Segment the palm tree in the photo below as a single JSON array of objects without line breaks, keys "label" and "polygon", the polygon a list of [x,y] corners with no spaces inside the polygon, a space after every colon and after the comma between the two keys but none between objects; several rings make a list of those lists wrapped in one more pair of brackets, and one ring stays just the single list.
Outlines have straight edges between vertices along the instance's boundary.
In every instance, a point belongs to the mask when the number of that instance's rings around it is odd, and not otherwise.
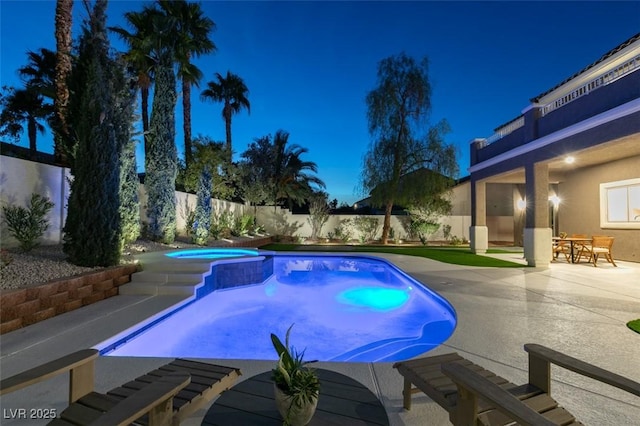
[{"label": "palm tree", "polygon": [[54,140],[54,155],[57,160],[62,163],[66,163],[66,158],[62,144],[61,138],[67,139],[68,135],[68,130],[66,118],[69,99],[69,91],[67,80],[72,70],[71,50],[72,44],[72,16],[73,0],[57,0],[56,4],[55,21],[55,32],[57,56],[55,71],[55,93],[54,104],[56,119],[59,124],[59,133]]},{"label": "palm tree", "polygon": [[309,161],[303,161],[301,158],[302,154],[308,153],[308,149],[296,144],[287,146],[289,133],[282,130],[278,130],[275,135],[273,143],[274,156],[273,181],[273,188],[274,206],[279,200],[286,199],[291,209],[293,201],[299,204],[307,200],[314,193],[312,185],[324,188],[325,186],[324,182],[316,176],[312,176],[308,172],[317,173],[317,167],[316,163]]},{"label": "palm tree", "polygon": [[29,148],[32,154],[35,154],[37,150],[36,137],[38,132],[44,133],[45,127],[38,121],[44,119],[51,115],[52,110],[50,105],[45,104],[42,95],[35,90],[27,89],[21,89],[17,90],[9,89],[8,93],[2,97],[1,102],[3,109],[0,115],[0,136],[7,136],[17,139],[24,130],[23,123],[26,122],[29,141]]},{"label": "palm tree", "polygon": [[28,64],[18,69],[18,72],[26,86],[37,90],[40,94],[49,99],[54,100],[56,91],[55,81],[56,77],[56,70],[57,54],[53,51],[45,48],[41,48],[37,51],[27,51],[28,60]]},{"label": "palm tree", "polygon": [[145,155],[149,152],[149,143],[148,139],[149,125],[149,92],[153,80],[154,66],[156,62],[151,54],[153,46],[152,40],[155,35],[152,14],[157,13],[151,8],[144,8],[142,12],[128,12],[124,14],[125,19],[129,25],[134,29],[132,33],[120,27],[110,27],[109,29],[119,35],[127,44],[129,49],[124,55],[125,60],[133,67],[137,76],[137,82],[141,95],[141,111],[143,130],[144,147]]},{"label": "palm tree", "polygon": [[238,114],[244,107],[250,113],[250,103],[247,97],[249,91],[242,78],[228,71],[225,78],[221,74],[216,73],[217,82],[211,81],[207,82],[208,88],[201,93],[201,98],[223,103],[222,116],[225,121],[226,131],[226,139],[227,149],[231,157],[232,153],[231,130],[231,123],[233,114]]},{"label": "palm tree", "polygon": [[158,1],[160,8],[167,16],[175,18],[178,33],[180,37],[176,46],[176,55],[178,62],[178,74],[182,84],[183,106],[183,122],[185,163],[187,167],[192,162],[191,104],[191,85],[199,86],[199,82],[203,76],[202,71],[190,62],[193,56],[197,57],[203,54],[214,52],[216,48],[215,44],[209,39],[209,35],[215,28],[215,23],[209,18],[205,16],[199,4],[182,1]]}]

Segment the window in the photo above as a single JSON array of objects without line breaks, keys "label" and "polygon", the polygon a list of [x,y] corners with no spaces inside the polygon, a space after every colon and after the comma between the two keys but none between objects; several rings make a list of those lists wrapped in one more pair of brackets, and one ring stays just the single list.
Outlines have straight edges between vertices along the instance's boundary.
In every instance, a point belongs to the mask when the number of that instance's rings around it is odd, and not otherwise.
[{"label": "window", "polygon": [[600,184],[600,224],[602,228],[636,229],[640,229],[640,178]]}]

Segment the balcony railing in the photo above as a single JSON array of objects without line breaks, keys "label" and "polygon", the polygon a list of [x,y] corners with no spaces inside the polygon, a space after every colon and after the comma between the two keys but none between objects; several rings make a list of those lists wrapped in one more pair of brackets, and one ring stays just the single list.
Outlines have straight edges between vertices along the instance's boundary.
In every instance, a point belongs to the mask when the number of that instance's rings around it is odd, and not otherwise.
[{"label": "balcony railing", "polygon": [[571,102],[576,99],[585,95],[601,87],[611,83],[640,68],[640,54],[617,67],[595,78],[567,94],[541,107],[540,114],[541,118],[554,110],[559,108]]},{"label": "balcony railing", "polygon": [[524,116],[522,115],[517,118],[502,126],[496,129],[495,133],[486,139],[486,142],[484,146],[488,145],[502,138],[517,129],[524,126]]}]

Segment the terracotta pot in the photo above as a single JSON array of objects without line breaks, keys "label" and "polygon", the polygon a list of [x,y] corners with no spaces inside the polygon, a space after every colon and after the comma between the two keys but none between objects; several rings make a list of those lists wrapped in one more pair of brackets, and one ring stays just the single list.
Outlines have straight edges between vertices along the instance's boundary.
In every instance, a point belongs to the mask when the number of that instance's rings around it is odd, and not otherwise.
[{"label": "terracotta pot", "polygon": [[304,426],[308,424],[316,411],[318,399],[316,397],[311,403],[298,407],[292,403],[292,396],[287,395],[274,384],[274,390],[276,405],[280,414],[284,420],[288,420],[289,426]]}]

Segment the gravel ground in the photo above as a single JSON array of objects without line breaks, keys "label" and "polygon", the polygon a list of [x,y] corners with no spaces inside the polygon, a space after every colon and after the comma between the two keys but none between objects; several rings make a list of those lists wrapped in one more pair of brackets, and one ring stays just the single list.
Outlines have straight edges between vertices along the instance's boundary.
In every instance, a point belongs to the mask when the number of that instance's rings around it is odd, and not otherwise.
[{"label": "gravel ground", "polygon": [[[4,290],[28,287],[44,283],[54,279],[68,277],[94,270],[103,269],[99,267],[95,268],[77,266],[65,261],[66,256],[63,252],[62,245],[38,246],[28,253],[21,253],[19,249],[6,249],[11,260],[7,265],[0,264],[0,289]],[[133,262],[135,254],[146,252],[167,250],[176,248],[197,247],[191,244],[178,242],[171,245],[167,245],[144,240],[139,240],[128,246],[123,254],[121,263],[125,264]],[[5,257],[3,254],[3,262]]]}]

